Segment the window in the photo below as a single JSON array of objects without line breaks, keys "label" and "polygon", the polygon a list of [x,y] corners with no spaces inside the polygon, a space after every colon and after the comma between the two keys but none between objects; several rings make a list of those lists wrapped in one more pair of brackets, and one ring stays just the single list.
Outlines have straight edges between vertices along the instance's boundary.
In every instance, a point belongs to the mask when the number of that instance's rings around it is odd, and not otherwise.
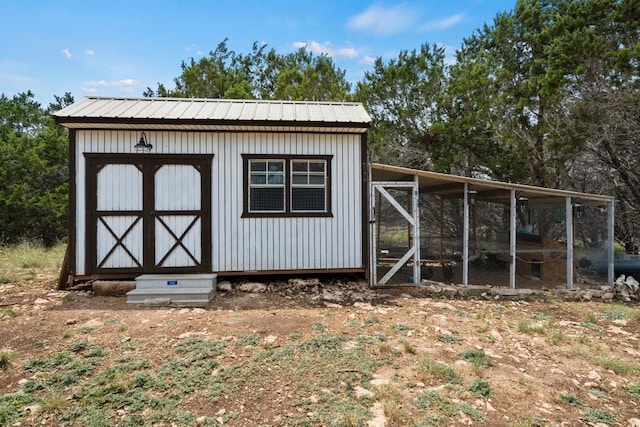
[{"label": "window", "polygon": [[277,216],[331,216],[330,201],[330,166],[332,156],[288,156],[274,157],[262,155],[243,155],[244,167],[245,194],[244,199],[244,217]]}]

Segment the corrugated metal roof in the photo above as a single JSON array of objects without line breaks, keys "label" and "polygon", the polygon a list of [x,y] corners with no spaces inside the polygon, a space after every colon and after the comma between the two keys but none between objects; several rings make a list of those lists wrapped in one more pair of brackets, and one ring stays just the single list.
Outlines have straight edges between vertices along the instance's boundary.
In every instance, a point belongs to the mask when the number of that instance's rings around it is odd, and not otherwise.
[{"label": "corrugated metal roof", "polygon": [[515,190],[518,194],[528,197],[530,205],[544,207],[563,206],[567,197],[577,198],[587,206],[604,206],[615,198],[610,196],[547,188],[504,182],[487,180],[413,169],[377,163],[371,163],[371,181],[412,181],[417,177],[421,191],[445,198],[462,198],[464,194],[464,184],[471,184],[477,192],[478,200],[488,201],[498,203],[509,204],[511,199],[511,190]]},{"label": "corrugated metal roof", "polygon": [[371,119],[361,103],[331,102],[310,102],[247,100],[175,98],[137,98],[87,97],[53,114],[58,123],[70,128],[104,127],[105,124],[113,124],[115,128],[136,125],[156,125],[201,128],[222,128],[226,126],[230,128],[260,126],[270,126],[303,128],[307,126],[317,128],[336,128],[342,131],[349,129],[363,133],[369,126]]}]

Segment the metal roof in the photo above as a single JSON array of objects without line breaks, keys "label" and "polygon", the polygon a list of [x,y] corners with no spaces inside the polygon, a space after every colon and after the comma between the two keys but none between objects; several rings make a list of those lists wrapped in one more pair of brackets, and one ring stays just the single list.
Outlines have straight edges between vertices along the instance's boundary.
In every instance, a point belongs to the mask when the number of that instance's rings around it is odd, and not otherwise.
[{"label": "metal roof", "polygon": [[511,190],[515,190],[518,195],[527,197],[532,207],[548,207],[563,206],[567,197],[577,198],[586,206],[605,206],[615,198],[610,196],[547,188],[466,177],[413,169],[382,164],[375,163],[371,165],[371,181],[413,181],[417,177],[420,191],[428,194],[451,199],[464,197],[464,184],[471,184],[477,192],[477,199],[489,202],[509,204],[511,199]]},{"label": "metal roof", "polygon": [[372,120],[361,103],[333,102],[311,102],[181,98],[137,98],[87,97],[53,114],[57,122],[69,128],[83,129],[90,128],[127,129],[133,128],[138,129],[150,128],[161,129],[208,130],[254,130],[258,129],[306,130],[315,129],[325,131],[366,133]]}]

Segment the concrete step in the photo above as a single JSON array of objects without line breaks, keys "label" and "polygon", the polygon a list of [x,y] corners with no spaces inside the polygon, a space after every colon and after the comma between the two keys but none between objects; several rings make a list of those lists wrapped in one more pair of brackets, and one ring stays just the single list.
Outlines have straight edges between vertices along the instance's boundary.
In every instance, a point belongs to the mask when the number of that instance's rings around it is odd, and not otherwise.
[{"label": "concrete step", "polygon": [[187,288],[191,287],[198,288],[213,286],[211,287],[216,288],[217,279],[217,275],[213,273],[208,274],[147,274],[136,277],[136,288],[139,289],[172,288]]},{"label": "concrete step", "polygon": [[136,288],[126,293],[128,303],[158,304],[165,305],[169,304],[182,305],[195,305],[200,306],[208,304],[215,294],[216,290],[217,274],[184,274],[180,275],[170,274],[150,274],[148,275],[142,275],[136,278]]},{"label": "concrete step", "polygon": [[150,289],[135,289],[127,293],[127,303],[157,304],[161,301],[167,304],[186,305],[204,305],[208,304],[215,294],[215,288],[205,287],[207,288],[190,288]]}]

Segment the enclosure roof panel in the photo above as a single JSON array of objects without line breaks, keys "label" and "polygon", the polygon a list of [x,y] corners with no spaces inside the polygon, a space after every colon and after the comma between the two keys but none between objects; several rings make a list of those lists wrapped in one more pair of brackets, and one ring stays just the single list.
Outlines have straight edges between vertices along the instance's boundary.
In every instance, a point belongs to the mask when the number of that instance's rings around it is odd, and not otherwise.
[{"label": "enclosure roof panel", "polygon": [[332,132],[365,133],[368,129],[372,120],[361,103],[334,102],[308,102],[261,100],[201,99],[191,98],[127,98],[105,97],[86,97],[81,100],[52,114],[57,122],[68,128],[77,129],[159,129],[182,130],[254,130],[258,128]]},{"label": "enclosure roof panel", "polygon": [[375,182],[380,181],[388,182],[399,181],[412,181],[417,178],[420,192],[446,198],[464,198],[464,184],[470,184],[477,192],[477,200],[506,204],[510,203],[512,190],[516,192],[516,197],[523,196],[528,197],[531,207],[547,207],[564,206],[567,197],[578,199],[586,206],[603,206],[615,199],[610,196],[547,188],[489,180],[419,170],[382,164],[374,163],[371,166],[371,180]]}]

